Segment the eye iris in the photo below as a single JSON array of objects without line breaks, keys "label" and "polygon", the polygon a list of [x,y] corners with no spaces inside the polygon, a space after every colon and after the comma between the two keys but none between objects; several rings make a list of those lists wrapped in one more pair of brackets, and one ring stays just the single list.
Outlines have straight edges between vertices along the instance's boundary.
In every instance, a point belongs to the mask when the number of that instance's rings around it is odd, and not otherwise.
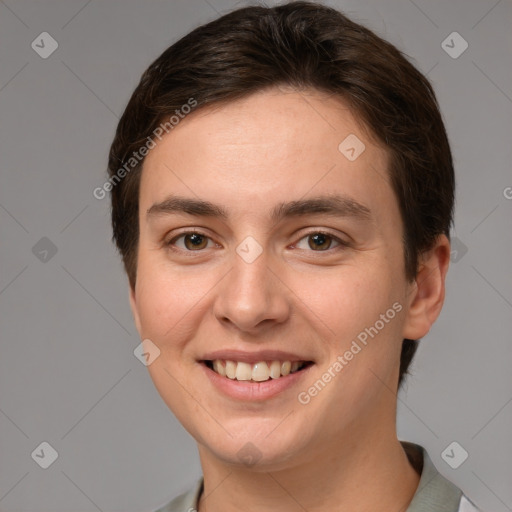
[{"label": "eye iris", "polygon": [[314,244],[320,244],[318,245],[313,245],[309,243],[310,248],[314,249],[318,249],[327,248],[330,244],[330,237],[321,233],[316,233],[318,234],[310,235],[309,239],[314,240]]},{"label": "eye iris", "polygon": [[[330,245],[331,237],[322,233],[317,233],[309,236],[309,247],[315,250],[328,248]],[[185,246],[189,249],[201,249],[205,247],[206,241],[206,237],[196,233],[190,233],[185,235],[184,236]],[[311,240],[314,240],[312,245]]]},{"label": "eye iris", "polygon": [[[206,238],[199,234],[195,233],[190,233],[192,234],[186,234],[184,239],[186,248],[189,249],[198,249],[204,248],[201,244],[205,245],[206,239]],[[188,242],[189,242],[193,245],[191,247]]]}]

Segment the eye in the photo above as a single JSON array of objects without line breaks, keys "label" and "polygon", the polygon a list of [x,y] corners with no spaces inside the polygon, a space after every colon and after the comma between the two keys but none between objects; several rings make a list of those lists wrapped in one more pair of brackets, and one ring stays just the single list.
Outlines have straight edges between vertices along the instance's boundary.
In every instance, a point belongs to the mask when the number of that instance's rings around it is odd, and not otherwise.
[{"label": "eye", "polygon": [[[316,252],[324,252],[341,247],[347,247],[348,243],[329,233],[320,231],[313,231],[301,238],[295,247],[302,250],[306,250],[311,249]],[[176,249],[189,252],[196,252],[216,244],[207,236],[201,232],[193,231],[181,233],[165,243],[174,250]],[[307,240],[307,247],[304,246],[303,240]],[[332,247],[333,243],[337,245]],[[179,243],[180,239],[183,242]]]},{"label": "eye", "polygon": [[[296,247],[303,250],[309,248],[315,251],[320,252],[325,252],[330,249],[332,249],[332,242],[334,241],[337,245],[334,249],[340,246],[346,247],[348,244],[331,234],[324,232],[319,231],[311,232],[302,238],[296,245]],[[307,247],[300,247],[301,241],[307,239]]]},{"label": "eye", "polygon": [[[207,248],[208,242],[209,241],[213,242],[205,235],[199,232],[194,231],[192,232],[186,232],[179,235],[166,242],[166,246],[175,246],[182,250],[189,251],[196,251]],[[183,245],[179,246],[176,242],[181,239],[183,239]]]}]

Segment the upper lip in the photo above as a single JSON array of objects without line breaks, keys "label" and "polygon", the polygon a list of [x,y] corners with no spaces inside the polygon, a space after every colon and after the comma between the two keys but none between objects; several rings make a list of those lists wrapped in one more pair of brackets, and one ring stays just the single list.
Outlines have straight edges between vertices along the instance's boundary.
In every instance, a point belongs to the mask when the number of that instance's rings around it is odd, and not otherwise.
[{"label": "upper lip", "polygon": [[250,364],[254,364],[263,361],[304,361],[308,362],[313,360],[307,357],[303,357],[287,352],[275,350],[266,350],[251,352],[236,350],[217,350],[206,354],[202,359],[204,361],[223,360],[227,360],[239,362],[245,362]]}]

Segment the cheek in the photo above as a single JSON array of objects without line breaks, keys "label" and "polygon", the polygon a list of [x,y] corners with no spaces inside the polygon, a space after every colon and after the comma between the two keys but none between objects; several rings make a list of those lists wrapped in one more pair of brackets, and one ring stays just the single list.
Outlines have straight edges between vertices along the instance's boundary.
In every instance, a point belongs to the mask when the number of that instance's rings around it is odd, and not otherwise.
[{"label": "cheek", "polygon": [[[360,400],[362,389],[366,394],[378,381],[374,375],[379,375],[383,379],[388,380],[393,372],[399,356],[404,305],[402,296],[399,291],[401,281],[394,278],[390,268],[384,264],[380,266],[373,262],[365,267],[353,266],[340,268],[327,279],[319,279],[315,284],[322,284],[321,288],[313,286],[311,282],[304,280],[304,292],[308,290],[308,297],[303,292],[302,298],[321,321],[316,320],[317,326],[327,333],[325,337],[325,347],[329,353],[327,366],[332,365],[338,357],[348,353],[347,362],[343,362],[343,369],[332,390],[333,396],[344,395],[350,389],[355,401]],[[328,332],[323,326],[328,325]],[[324,398],[328,400],[327,393]]]},{"label": "cheek", "polygon": [[191,266],[184,270],[178,270],[165,263],[153,262],[149,261],[140,261],[138,275],[137,305],[140,317],[142,331],[145,337],[156,340],[162,348],[187,337],[194,325],[197,325],[197,317],[204,313],[203,309],[206,304],[206,296],[214,284],[211,274],[201,272]]},{"label": "cheek", "polygon": [[309,276],[296,277],[297,294],[302,300],[330,330],[338,334],[343,338],[354,336],[362,329],[374,323],[397,299],[395,287],[387,269],[372,264],[367,266],[354,265],[340,267],[329,272],[319,273],[317,277]]}]

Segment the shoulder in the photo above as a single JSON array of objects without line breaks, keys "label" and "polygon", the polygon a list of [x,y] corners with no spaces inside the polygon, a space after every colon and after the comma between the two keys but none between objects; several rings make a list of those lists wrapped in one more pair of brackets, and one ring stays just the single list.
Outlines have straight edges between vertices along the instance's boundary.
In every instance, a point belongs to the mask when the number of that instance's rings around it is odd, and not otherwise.
[{"label": "shoulder", "polygon": [[198,500],[203,488],[203,478],[201,477],[194,485],[193,487],[186,492],[178,496],[171,501],[153,512],[197,512],[197,508]]}]

